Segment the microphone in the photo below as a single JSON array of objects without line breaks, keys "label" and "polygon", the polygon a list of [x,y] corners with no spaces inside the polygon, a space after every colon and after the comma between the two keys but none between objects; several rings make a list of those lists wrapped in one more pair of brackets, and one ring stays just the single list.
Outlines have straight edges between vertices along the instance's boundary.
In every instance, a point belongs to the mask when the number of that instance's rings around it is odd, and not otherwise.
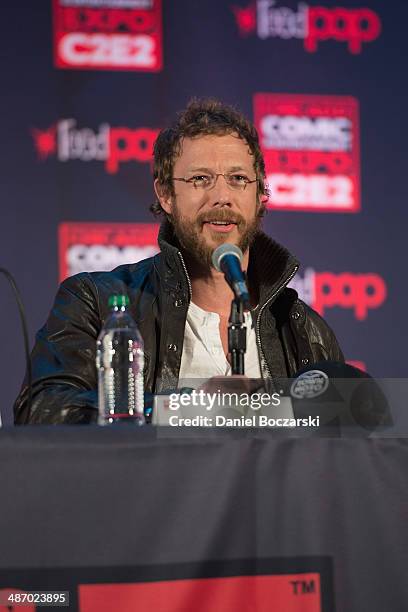
[{"label": "microphone", "polygon": [[[32,403],[32,368],[29,347],[29,338],[28,329],[25,311],[22,299],[14,277],[7,269],[0,267],[0,271],[7,279],[12,287],[19,311],[20,318],[23,334],[26,365],[26,379],[27,383],[26,387],[27,395],[27,410],[25,419],[25,423],[28,423],[30,415]],[[0,428],[2,423],[0,413]]]},{"label": "microphone", "polygon": [[228,283],[234,292],[236,300],[242,302],[245,309],[250,309],[250,300],[244,272],[242,271],[241,264],[243,257],[243,253],[239,247],[230,243],[223,243],[213,251],[212,258],[212,264],[217,271],[223,272]]}]

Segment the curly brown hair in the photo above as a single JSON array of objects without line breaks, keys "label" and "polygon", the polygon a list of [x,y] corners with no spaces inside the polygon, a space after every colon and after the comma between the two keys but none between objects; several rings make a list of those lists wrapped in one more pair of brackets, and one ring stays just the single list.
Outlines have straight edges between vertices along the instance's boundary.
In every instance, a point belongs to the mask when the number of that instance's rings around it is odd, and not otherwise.
[{"label": "curly brown hair", "polygon": [[[268,195],[268,191],[265,181],[265,165],[263,155],[260,149],[258,135],[254,125],[233,107],[213,98],[198,99],[194,98],[188,104],[185,110],[178,113],[176,120],[170,127],[162,129],[157,138],[154,145],[154,156],[153,175],[158,181],[164,194],[174,196],[173,170],[175,159],[180,155],[183,138],[214,134],[219,135],[236,134],[247,143],[254,158],[254,170],[256,174],[258,194]],[[158,199],[150,207],[151,212],[156,216],[166,214]],[[258,214],[262,216],[264,209],[263,205]]]}]

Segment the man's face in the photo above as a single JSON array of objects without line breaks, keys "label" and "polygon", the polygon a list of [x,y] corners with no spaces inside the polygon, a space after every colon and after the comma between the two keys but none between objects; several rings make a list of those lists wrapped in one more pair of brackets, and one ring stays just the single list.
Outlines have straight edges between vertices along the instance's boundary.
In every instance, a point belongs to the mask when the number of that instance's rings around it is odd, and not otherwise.
[{"label": "man's face", "polygon": [[[260,219],[258,215],[261,204],[257,192],[257,182],[249,183],[244,190],[234,189],[228,184],[223,176],[219,176],[214,187],[208,190],[180,181],[174,181],[175,198],[160,198],[162,206],[171,217],[175,231],[181,245],[196,261],[209,267],[213,250],[225,241],[238,245],[245,253],[259,227]],[[253,158],[246,143],[235,135],[207,135],[194,138],[185,138],[182,144],[181,153],[174,163],[173,177],[186,178],[214,175],[220,173],[244,176],[251,180],[255,179],[255,172],[253,166]],[[228,225],[216,225],[216,222],[229,222]]]}]

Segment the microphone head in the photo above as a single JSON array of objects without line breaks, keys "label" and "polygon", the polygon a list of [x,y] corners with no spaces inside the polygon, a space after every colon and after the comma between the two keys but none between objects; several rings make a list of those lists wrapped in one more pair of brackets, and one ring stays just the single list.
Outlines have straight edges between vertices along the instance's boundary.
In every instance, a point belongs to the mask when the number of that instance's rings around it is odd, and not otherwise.
[{"label": "microphone head", "polygon": [[212,263],[215,269],[220,272],[221,268],[220,266],[222,258],[226,255],[232,255],[236,256],[241,263],[243,258],[243,254],[240,248],[234,244],[228,243],[223,243],[214,250],[212,256]]}]

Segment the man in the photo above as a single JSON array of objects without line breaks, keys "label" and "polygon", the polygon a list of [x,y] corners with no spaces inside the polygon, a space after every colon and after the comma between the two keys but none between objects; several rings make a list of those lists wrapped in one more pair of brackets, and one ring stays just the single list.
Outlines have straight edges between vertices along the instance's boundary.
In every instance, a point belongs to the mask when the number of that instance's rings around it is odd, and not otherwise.
[{"label": "man", "polygon": [[33,401],[29,415],[27,407],[27,388],[23,387],[15,405],[16,422],[46,423],[91,422],[96,419],[97,401],[97,379],[95,365],[95,347],[98,334],[108,313],[108,297],[113,294],[129,295],[131,313],[137,323],[145,344],[145,391],[151,393],[177,389],[185,379],[210,379],[230,373],[227,332],[232,293],[223,275],[211,266],[211,253],[222,242],[238,244],[244,254],[243,267],[247,272],[252,311],[246,314],[247,334],[246,374],[252,378],[270,379],[292,376],[302,367],[323,360],[343,361],[343,356],[333,333],[321,317],[298,298],[295,291],[286,287],[300,266],[289,252],[261,232],[259,228],[267,197],[264,162],[255,128],[237,111],[215,100],[192,101],[171,127],[160,132],[154,148],[154,185],[158,201],[151,207],[154,214],[164,216],[159,236],[160,254],[136,264],[120,266],[111,272],[83,273],[67,279],[62,283],[47,323],[38,333],[32,357],[33,371]]}]

